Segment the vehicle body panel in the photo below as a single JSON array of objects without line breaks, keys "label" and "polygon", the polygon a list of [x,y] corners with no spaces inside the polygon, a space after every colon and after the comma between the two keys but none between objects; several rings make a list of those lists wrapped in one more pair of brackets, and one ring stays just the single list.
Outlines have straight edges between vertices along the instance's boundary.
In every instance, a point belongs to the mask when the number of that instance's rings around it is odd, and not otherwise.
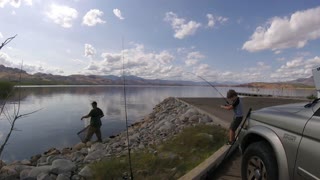
[{"label": "vehicle body panel", "polygon": [[[248,119],[247,126],[240,135],[240,148],[243,154],[245,149],[250,143],[248,139],[253,136],[258,136],[269,143],[273,149],[277,159],[278,167],[279,179],[300,179],[304,178],[311,179],[316,179],[320,178],[320,166],[318,165],[320,162],[320,111],[319,109],[320,103],[313,104],[309,107],[304,107],[305,103],[300,103],[298,104],[294,104],[270,107],[255,111],[253,111]],[[317,116],[313,116],[315,111],[319,112]]]}]

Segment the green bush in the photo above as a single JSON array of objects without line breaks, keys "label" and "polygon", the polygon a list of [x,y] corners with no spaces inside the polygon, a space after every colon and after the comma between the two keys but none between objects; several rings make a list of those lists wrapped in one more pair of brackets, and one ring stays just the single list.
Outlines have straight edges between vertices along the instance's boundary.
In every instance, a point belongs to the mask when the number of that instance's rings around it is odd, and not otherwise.
[{"label": "green bush", "polygon": [[316,97],[314,94],[310,94],[312,95],[307,96],[307,100],[308,99],[312,100],[317,99],[317,95]]},{"label": "green bush", "polygon": [[0,81],[0,98],[4,98],[8,96],[11,91],[12,91],[14,86],[13,83],[8,82]]}]

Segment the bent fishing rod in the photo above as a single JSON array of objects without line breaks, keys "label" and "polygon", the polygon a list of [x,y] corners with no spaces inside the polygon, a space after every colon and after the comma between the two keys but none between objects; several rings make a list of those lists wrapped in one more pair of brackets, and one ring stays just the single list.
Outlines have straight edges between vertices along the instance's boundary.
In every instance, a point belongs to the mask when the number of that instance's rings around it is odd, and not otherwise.
[{"label": "bent fishing rod", "polygon": [[224,100],[226,103],[227,104],[229,104],[228,100],[223,96],[217,88],[204,78],[191,72],[186,72],[189,73],[203,80],[204,81],[217,91]]}]

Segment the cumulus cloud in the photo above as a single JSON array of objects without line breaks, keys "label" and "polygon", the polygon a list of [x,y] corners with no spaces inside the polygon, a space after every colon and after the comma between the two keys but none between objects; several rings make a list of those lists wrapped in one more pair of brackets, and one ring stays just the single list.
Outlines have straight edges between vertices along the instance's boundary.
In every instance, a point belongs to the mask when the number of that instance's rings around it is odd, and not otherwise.
[{"label": "cumulus cloud", "polygon": [[318,67],[320,64],[320,57],[316,56],[316,57],[308,59],[305,59],[301,57],[296,58],[292,60],[288,61],[274,72],[274,73],[271,74],[271,78],[273,78],[280,81],[291,80],[292,80],[300,78],[305,78],[311,76],[312,72],[312,69]]},{"label": "cumulus cloud", "polygon": [[85,52],[84,53],[86,57],[91,57],[95,55],[96,53],[96,51],[94,47],[90,44],[85,44]]},{"label": "cumulus cloud", "polygon": [[22,2],[23,2],[27,5],[32,6],[32,0],[0,0],[0,6],[1,8],[5,7],[5,5],[9,4],[14,7],[17,8],[19,8],[20,7]]},{"label": "cumulus cloud", "polygon": [[[62,74],[65,72],[60,68],[52,67],[46,64],[39,62],[40,63],[32,64],[24,63],[23,66],[23,70],[31,74],[40,72],[43,73],[58,74]],[[21,66],[20,61],[11,57],[7,54],[2,52],[0,52],[0,64],[1,64],[7,67],[18,68],[22,67]],[[20,63],[17,63],[18,62]]]},{"label": "cumulus cloud", "polygon": [[[177,67],[172,64],[175,58],[170,52],[166,51],[154,52],[150,52],[146,51],[143,45],[139,44],[135,44],[132,48],[126,49],[122,51],[114,53],[106,52],[102,53],[101,56],[104,59],[99,61],[97,60],[89,62],[91,63],[85,69],[88,74],[94,74],[96,73],[103,74],[122,75],[123,65],[124,65],[125,74],[129,75],[133,75],[145,78],[168,78],[173,77],[180,76],[183,71],[181,67]],[[122,60],[122,56],[124,57]]]},{"label": "cumulus cloud", "polygon": [[310,9],[303,11],[298,11],[294,13],[289,17],[275,17],[268,21],[264,26],[260,26],[256,28],[255,32],[251,35],[250,40],[246,41],[243,45],[242,49],[246,50],[250,52],[255,52],[269,49],[273,51],[277,51],[282,49],[291,48],[301,48],[305,46],[309,40],[314,40],[320,38],[320,6],[315,8]]},{"label": "cumulus cloud", "polygon": [[125,19],[122,15],[120,10],[118,9],[113,9],[113,11],[114,15],[120,19],[120,20],[124,20]]},{"label": "cumulus cloud", "polygon": [[185,64],[188,66],[192,66],[198,63],[201,59],[205,58],[205,56],[198,51],[192,51],[194,52],[189,52],[187,55],[187,59],[185,60]]},{"label": "cumulus cloud", "polygon": [[192,21],[186,22],[186,20],[182,18],[179,18],[175,13],[171,12],[167,12],[165,18],[163,19],[167,22],[171,23],[171,26],[175,32],[174,37],[178,39],[182,39],[186,37],[194,34],[201,25],[202,24],[194,21]]},{"label": "cumulus cloud", "polygon": [[103,24],[107,22],[103,20],[102,21],[101,16],[105,13],[102,13],[104,12],[97,9],[92,9],[88,11],[83,18],[83,20],[82,24],[89,26],[94,26],[98,24]]},{"label": "cumulus cloud", "polygon": [[72,21],[77,18],[78,14],[77,10],[69,7],[67,6],[52,4],[50,7],[50,8],[49,12],[46,13],[47,17],[51,19],[55,23],[65,28],[71,28],[72,26]]},{"label": "cumulus cloud", "polygon": [[221,23],[221,24],[226,22],[228,19],[228,18],[220,16],[215,17],[211,14],[207,14],[208,22],[207,26],[211,28],[212,28],[214,27],[216,23]]}]

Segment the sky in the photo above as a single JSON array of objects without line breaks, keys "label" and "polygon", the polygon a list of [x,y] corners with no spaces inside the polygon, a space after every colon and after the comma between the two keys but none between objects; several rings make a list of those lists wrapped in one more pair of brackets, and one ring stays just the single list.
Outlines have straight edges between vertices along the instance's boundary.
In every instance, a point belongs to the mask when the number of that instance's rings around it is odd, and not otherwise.
[{"label": "sky", "polygon": [[19,67],[23,62],[23,69],[31,74],[39,72],[60,75],[82,74],[87,75],[122,75],[123,71],[127,75],[133,75],[149,79],[190,80],[199,80],[194,74],[201,76],[209,81],[224,82],[278,82],[310,77],[312,69],[320,65],[320,0],[264,0],[259,1],[245,0],[240,1],[228,0],[160,0],[156,1],[142,0],[0,0],[0,42],[4,42],[9,37],[18,35],[0,51],[0,64],[10,67]]}]

